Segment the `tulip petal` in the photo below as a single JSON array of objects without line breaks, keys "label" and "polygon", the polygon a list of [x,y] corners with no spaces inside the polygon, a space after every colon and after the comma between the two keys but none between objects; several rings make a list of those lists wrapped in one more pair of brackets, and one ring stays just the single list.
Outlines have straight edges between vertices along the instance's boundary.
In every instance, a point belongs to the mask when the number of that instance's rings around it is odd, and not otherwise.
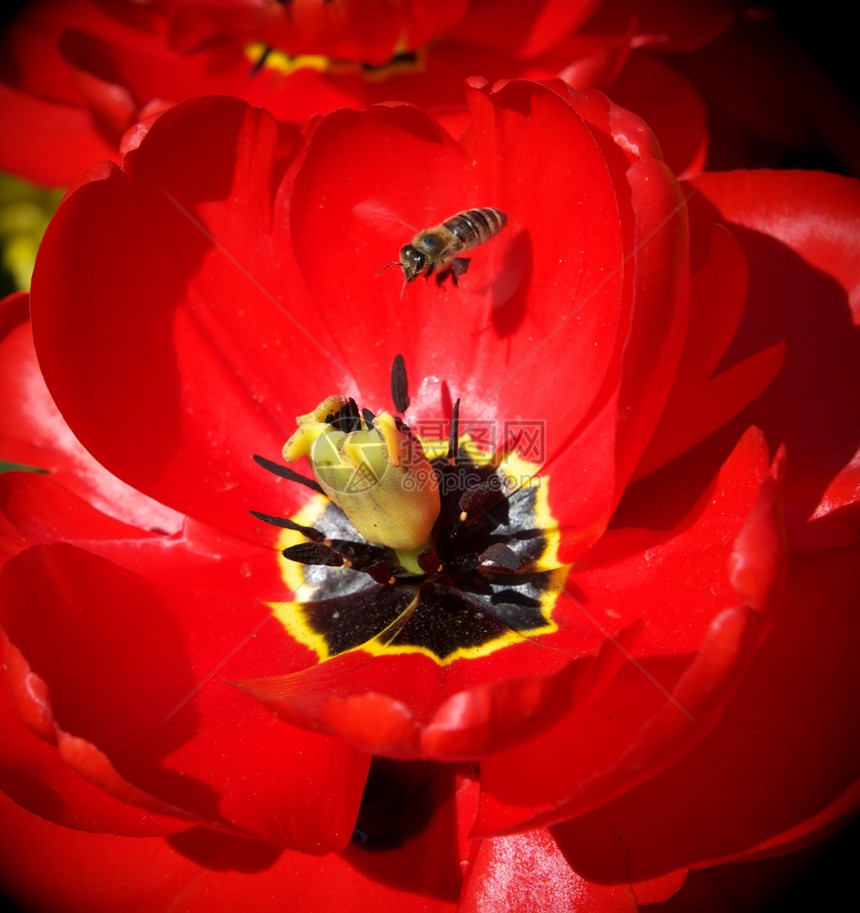
[{"label": "tulip petal", "polygon": [[[497,412],[515,419],[528,417],[546,426],[545,458],[552,478],[550,496],[556,516],[565,530],[561,558],[567,560],[601,534],[635,458],[650,434],[677,364],[686,320],[687,292],[683,269],[686,224],[681,193],[655,155],[653,139],[642,121],[596,95],[577,98],[559,87],[559,94],[574,112],[514,82],[491,93],[492,108],[477,90],[469,96],[487,161],[510,160],[508,185],[530,195],[524,209],[533,204],[535,190],[516,176],[533,171],[537,137],[517,113],[525,109],[539,122],[539,111],[555,124],[546,134],[558,133],[558,145],[581,163],[583,181],[590,177],[588,207],[596,217],[591,225],[572,224],[571,205],[578,214],[580,202],[565,197],[547,182],[546,218],[529,223],[530,244],[548,260],[535,260],[527,294],[543,304],[539,312],[525,311],[515,333],[527,343],[524,353],[514,348],[494,394],[501,394]],[[559,364],[558,375],[572,378],[562,403],[552,398],[558,388],[546,383],[546,363]],[[598,146],[598,157],[586,156],[572,113],[582,118],[588,140]],[[499,142],[516,136],[519,129],[524,134],[514,154]],[[595,241],[587,250],[569,244],[569,238],[587,236]],[[650,267],[657,263],[678,265],[678,271],[664,269],[658,278]],[[618,217],[603,223],[599,212],[617,211]],[[551,183],[554,173],[542,165],[541,173]],[[597,197],[600,185],[615,198]],[[493,366],[488,363],[481,376],[492,376]],[[516,312],[517,297],[505,305]],[[558,161],[559,169],[567,168],[567,158]],[[559,172],[558,185],[568,183]],[[557,125],[568,122],[564,134]]]},{"label": "tulip petal", "polygon": [[[310,347],[284,338],[284,330],[299,322],[301,296],[285,252],[289,247],[283,218],[272,211],[273,173],[282,167],[275,126],[268,116],[229,99],[203,99],[189,103],[190,118],[173,109],[160,117],[126,158],[125,168],[96,171],[62,205],[46,235],[31,298],[34,334],[48,388],[79,440],[108,470],[157,500],[221,528],[248,532],[247,510],[264,503],[264,476],[251,461],[252,452],[277,454],[289,434],[293,416],[307,407],[295,394],[310,373],[325,387],[343,387],[343,374],[332,361],[336,348],[312,327]],[[78,218],[91,225],[85,240],[76,227]],[[335,372],[339,383],[324,379]]]},{"label": "tulip petal", "polygon": [[782,366],[784,358],[784,346],[777,344],[761,351],[728,369],[718,372],[718,366],[738,328],[746,301],[748,270],[740,245],[722,227],[711,230],[707,261],[693,274],[691,321],[682,358],[671,393],[654,434],[636,470],[638,476],[644,475],[686,451],[733,418],[768,387]]},{"label": "tulip petal", "polygon": [[0,475],[0,513],[19,540],[9,546],[10,553],[16,553],[26,546],[62,542],[77,545],[110,560],[156,584],[201,594],[232,595],[244,600],[283,599],[284,587],[271,549],[239,540],[187,519],[176,533],[144,530],[103,514],[73,494],[50,475],[19,472]]},{"label": "tulip petal", "polygon": [[0,412],[0,450],[4,459],[21,465],[50,471],[69,490],[109,515],[140,528],[175,532],[181,527],[182,516],[143,495],[106,471],[77,441],[54,403],[44,383],[34,349],[28,318],[28,296],[19,293],[0,302],[0,395],[5,402],[15,405]]},{"label": "tulip petal", "polygon": [[704,171],[708,140],[706,114],[703,102],[693,83],[657,58],[643,50],[633,55],[611,87],[611,96],[616,103],[638,113],[656,134],[667,164],[681,180]]},{"label": "tulip petal", "polygon": [[567,913],[574,910],[586,913],[634,913],[639,909],[631,889],[627,884],[603,885],[588,882],[571,868],[548,830],[536,829],[527,833],[482,840],[470,866],[459,909],[460,913],[507,913],[511,911],[541,911],[545,913]]},{"label": "tulip petal", "polygon": [[786,513],[790,541],[800,547],[836,547],[856,542],[857,520],[849,506],[856,500],[860,438],[856,417],[860,410],[860,362],[856,331],[860,272],[856,255],[856,227],[860,214],[860,191],[856,182],[834,175],[794,172],[737,172],[704,176],[693,182],[699,192],[690,205],[708,207],[700,221],[722,221],[740,244],[750,267],[750,287],[743,323],[727,356],[731,363],[779,344],[785,347],[784,367],[770,387],[727,427],[714,446],[724,446],[722,438],[753,422],[765,432],[772,447],[785,444],[789,456],[785,481]]},{"label": "tulip petal", "polygon": [[[8,124],[15,124],[15,129],[0,130],[0,154],[5,169],[35,183],[45,186],[64,186],[93,162],[117,157],[114,147],[91,129],[90,113],[84,108],[41,100],[18,92],[0,82],[0,107]],[[69,136],[76,137],[76,142],[66,145],[69,157],[56,158],[55,147]]]},{"label": "tulip petal", "polygon": [[858,687],[856,597],[860,583],[860,552],[855,548],[793,556],[783,599],[768,637],[755,652],[751,667],[711,732],[682,759],[663,773],[593,813],[553,828],[576,870],[598,880],[624,878],[643,880],[680,867],[744,856],[759,846],[779,845],[779,834],[788,834],[813,815],[819,828],[827,822],[818,812],[830,806],[830,815],[843,815],[858,806],[857,773],[860,758],[855,731],[845,721],[852,719]]},{"label": "tulip petal", "polygon": [[732,7],[721,3],[704,3],[694,7],[682,0],[655,0],[644,5],[632,0],[602,4],[591,27],[615,32],[620,31],[632,20],[636,21],[637,29],[636,44],[654,44],[660,49],[671,53],[698,47],[709,42],[724,32],[737,16]]},{"label": "tulip petal", "polygon": [[[291,909],[372,910],[376,913],[400,913],[419,904],[423,913],[456,913],[456,903],[430,885],[419,895],[400,879],[401,867],[412,873],[426,858],[424,841],[419,838],[401,850],[372,854],[352,846],[344,855],[332,854],[320,857],[275,848],[197,827],[171,838],[123,838],[108,834],[86,834],[52,824],[20,808],[0,794],[0,856],[10,864],[3,868],[3,893],[23,909],[63,910],[72,913],[111,913],[119,909],[132,913],[148,913],[155,909],[187,913],[224,913],[249,907],[263,911],[286,904]],[[440,813],[450,848],[457,848],[445,813]],[[50,860],[51,878],[45,878],[46,858]]]},{"label": "tulip petal", "polygon": [[446,760],[472,759],[520,740],[550,724],[562,709],[578,705],[612,678],[624,658],[617,644],[632,644],[637,634],[635,627],[620,634],[614,645],[592,646],[597,655],[572,659],[569,652],[527,642],[482,659],[459,660],[445,667],[418,655],[371,657],[360,652],[345,653],[319,665],[291,675],[240,681],[239,686],[288,721],[339,736],[358,748],[393,758],[431,757]]},{"label": "tulip petal", "polygon": [[[18,804],[43,818],[71,828],[87,831],[107,831],[112,833],[139,837],[176,832],[188,828],[187,820],[146,811],[138,805],[131,805],[93,785],[64,761],[53,745],[41,738],[22,720],[5,684],[0,689],[0,714],[2,718],[3,738],[0,748],[0,787],[3,793]],[[23,662],[19,654],[13,655],[7,646],[5,657],[8,678],[15,676],[14,664]],[[31,690],[36,683],[33,676],[22,680]]]},{"label": "tulip petal", "polygon": [[574,567],[568,586],[583,594],[576,599],[589,621],[599,628],[622,623],[631,611],[644,620],[644,627],[621,672],[601,692],[534,739],[486,759],[482,766],[482,802],[478,830],[487,835],[528,823],[542,825],[569,818],[595,806],[664,768],[704,737],[717,720],[763,634],[781,578],[780,513],[773,480],[767,473],[760,433],[751,432],[741,441],[697,514],[690,517],[666,543],[643,549],[640,543],[630,551],[630,530],[613,545],[624,557],[610,561],[612,535],[605,536],[606,558],[601,558],[602,543],[595,549],[594,566]]},{"label": "tulip petal", "polygon": [[[33,547],[5,564],[0,579],[4,588],[4,627],[9,640],[27,660],[9,680],[19,711],[44,737],[56,742],[67,764],[119,798],[278,844],[318,853],[343,848],[351,834],[369,759],[329,739],[279,724],[221,680],[221,670],[274,667],[290,646],[257,606],[210,595],[159,589],[101,559],[64,545]],[[31,667],[41,690],[39,710],[28,685]],[[193,635],[181,629],[192,621]]]}]

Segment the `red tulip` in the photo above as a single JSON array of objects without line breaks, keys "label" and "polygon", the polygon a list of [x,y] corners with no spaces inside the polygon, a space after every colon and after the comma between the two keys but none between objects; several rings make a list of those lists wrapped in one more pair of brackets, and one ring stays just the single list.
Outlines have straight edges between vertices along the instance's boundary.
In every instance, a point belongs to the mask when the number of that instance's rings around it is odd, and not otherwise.
[{"label": "red tulip", "polygon": [[[404,890],[423,896],[426,909],[547,909],[546,884],[561,908],[626,909],[673,893],[687,870],[802,842],[855,807],[858,747],[846,729],[854,687],[857,389],[848,295],[858,285],[852,231],[860,205],[856,183],[824,175],[735,173],[678,185],[641,120],[598,94],[576,96],[563,83],[469,86],[469,121],[455,137],[427,114],[406,104],[332,113],[299,134],[235,99],[205,98],[172,108],[131,135],[122,165],[90,170],[61,206],[40,250],[30,303],[37,365],[15,300],[7,302],[3,384],[16,406],[2,422],[3,457],[53,471],[3,476],[4,563],[0,577],[9,694],[3,787],[17,804],[5,812],[71,862],[56,872],[72,908],[92,909],[95,879],[111,882],[110,902],[137,895],[138,868],[123,861],[141,846],[159,873],[151,905],[182,892],[188,910],[288,898],[328,906],[402,907]],[[472,483],[446,502],[444,466],[436,462],[442,508],[418,571],[388,542],[365,542],[337,512],[308,518],[309,488],[277,479],[250,459],[254,452],[273,462],[303,415],[332,393],[390,410],[391,362],[400,354],[410,380],[411,404],[395,403],[413,432],[450,426],[458,399],[461,432],[528,459],[542,499],[519,478],[506,516]],[[385,266],[416,233],[461,211],[490,205],[506,213],[507,226],[475,249],[459,285],[403,280]],[[352,544],[352,568],[311,569],[291,594],[275,528],[248,515],[296,522]],[[31,887],[36,857],[23,848],[13,891],[48,903],[52,886]],[[364,558],[381,550],[393,583]],[[468,519],[475,503],[494,521],[489,529]],[[79,861],[86,842],[112,861]]]},{"label": "red tulip", "polygon": [[511,0],[406,0],[395,2],[228,0],[164,0],[143,4],[119,0],[31,0],[0,37],[0,101],[7,127],[0,134],[0,167],[42,184],[69,185],[89,164],[104,158],[118,161],[122,133],[148,115],[180,101],[211,94],[231,95],[265,107],[283,122],[303,122],[316,114],[395,99],[461,111],[463,80],[479,74],[489,79],[562,77],[577,90],[609,87],[629,68],[618,88],[657,129],[667,159],[677,173],[701,170],[708,139],[702,103],[689,80],[648,52],[686,53],[714,40],[731,22],[735,13],[720,2],[690,4],[609,2],[556,0],[525,4]]}]

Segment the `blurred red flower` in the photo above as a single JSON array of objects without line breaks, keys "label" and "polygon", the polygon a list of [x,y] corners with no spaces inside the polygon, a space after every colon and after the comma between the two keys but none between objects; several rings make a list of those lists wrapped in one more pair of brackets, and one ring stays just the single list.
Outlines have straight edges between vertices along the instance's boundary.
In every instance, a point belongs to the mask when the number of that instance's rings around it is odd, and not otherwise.
[{"label": "blurred red flower", "polygon": [[730,4],[709,1],[692,6],[671,0],[643,5],[625,0],[549,0],[527,4],[512,0],[405,0],[398,2],[227,0],[162,0],[143,4],[125,0],[30,0],[0,36],[0,106],[11,129],[0,131],[0,168],[47,185],[68,185],[94,161],[117,158],[122,134],[145,116],[184,99],[213,94],[232,95],[268,109],[280,120],[294,123],[342,107],[358,108],[395,99],[425,106],[461,108],[463,79],[477,75],[493,80],[518,76],[537,79],[561,76],[577,90],[616,86],[624,101],[650,123],[660,138],[665,156],[677,173],[702,168],[707,139],[702,102],[688,80],[648,51],[686,53],[711,41],[725,30],[735,16]]},{"label": "blurred red flower", "polygon": [[[19,847],[14,897],[61,890],[68,908],[95,909],[90,879],[79,877],[82,846],[112,854],[98,882],[104,910],[139,895],[141,908],[183,891],[187,910],[285,898],[384,909],[420,893],[427,909],[547,909],[547,890],[564,909],[588,896],[591,909],[628,909],[673,894],[687,870],[800,844],[855,807],[858,747],[846,724],[856,691],[857,494],[857,345],[850,305],[857,286],[857,184],[817,174],[733,173],[678,186],[642,120],[597,94],[576,96],[564,85],[517,82],[468,88],[469,119],[454,136],[426,113],[405,104],[331,113],[301,134],[235,99],[201,99],[173,108],[131,134],[121,169],[107,163],[90,171],[62,204],[39,254],[31,302],[34,351],[19,301],[7,301],[2,385],[14,407],[3,421],[3,458],[53,471],[3,475],[2,614],[8,684],[3,789],[26,811],[90,835],[59,829],[8,805],[9,819],[68,854],[54,885],[33,886],[35,857]],[[413,386],[407,422],[449,420],[457,397],[465,425],[545,428],[540,474],[558,532],[558,563],[570,565],[545,629],[472,653],[437,655],[395,635],[384,649],[351,649],[328,658],[273,620],[264,606],[286,599],[273,529],[249,519],[248,509],[290,517],[309,500],[306,488],[276,482],[249,459],[278,453],[298,415],[335,391],[387,408],[391,362],[403,354]],[[415,232],[461,210],[490,204],[508,214],[506,231],[478,250],[457,290],[419,281],[401,293],[396,273],[375,274]],[[142,845],[160,875],[144,898],[125,860]]]}]

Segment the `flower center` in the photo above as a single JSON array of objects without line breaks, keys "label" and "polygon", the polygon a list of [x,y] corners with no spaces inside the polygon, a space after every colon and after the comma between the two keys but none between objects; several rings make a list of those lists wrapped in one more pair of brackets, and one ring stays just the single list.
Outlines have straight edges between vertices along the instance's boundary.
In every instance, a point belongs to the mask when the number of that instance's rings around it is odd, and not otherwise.
[{"label": "flower center", "polygon": [[395,75],[422,72],[426,67],[425,55],[422,49],[394,53],[389,61],[379,65],[363,62],[332,58],[321,55],[292,55],[261,43],[252,43],[245,48],[245,55],[252,64],[252,75],[265,68],[272,69],[283,75],[289,75],[303,69],[310,69],[336,76],[346,76],[361,75],[366,81],[373,82],[383,81]]},{"label": "flower center", "polygon": [[289,520],[254,512],[258,518],[281,527],[282,573],[296,600],[277,607],[275,613],[293,637],[316,652],[321,661],[350,650],[361,649],[375,655],[420,652],[445,665],[459,658],[476,658],[531,637],[556,631],[551,613],[567,572],[557,561],[558,530],[548,508],[548,475],[537,475],[537,467],[512,452],[494,455],[477,447],[468,435],[460,437],[456,405],[447,441],[420,441],[398,417],[359,411],[352,400],[331,396],[310,414],[298,418],[298,429],[283,450],[288,461],[307,455],[319,485],[269,461],[255,457],[265,468],[315,488],[318,493]]}]

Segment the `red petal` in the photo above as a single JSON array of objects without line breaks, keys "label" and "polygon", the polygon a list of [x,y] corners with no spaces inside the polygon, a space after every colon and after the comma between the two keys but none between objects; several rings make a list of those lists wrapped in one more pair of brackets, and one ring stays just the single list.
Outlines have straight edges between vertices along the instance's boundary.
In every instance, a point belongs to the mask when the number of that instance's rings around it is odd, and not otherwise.
[{"label": "red petal", "polygon": [[[340,331],[347,361],[375,400],[387,398],[389,368],[395,353],[402,350],[413,378],[439,376],[441,359],[455,396],[475,377],[481,377],[482,394],[469,399],[469,418],[537,418],[550,404],[565,411],[558,424],[581,417],[593,400],[611,356],[619,316],[614,284],[600,288],[600,296],[558,337],[551,336],[579,296],[593,292],[618,262],[622,251],[617,220],[605,217],[618,209],[606,159],[587,125],[568,103],[542,87],[520,83],[507,85],[489,97],[477,90],[470,94],[478,146],[476,175],[464,150],[452,143],[429,118],[409,108],[375,109],[365,116],[345,113],[327,118],[314,135],[297,179],[293,201],[294,223],[299,259],[315,299],[326,302],[325,315],[333,327],[349,325],[349,332]],[[374,280],[372,274],[421,228],[428,227],[467,207],[496,204],[509,214],[509,225],[500,236],[475,253],[474,262],[456,297],[421,281],[407,290],[406,305],[398,299],[399,281],[392,273]],[[577,361],[577,384],[563,403],[546,383],[545,361],[560,352]],[[512,373],[535,348],[530,338],[553,342],[513,378]],[[596,238],[587,255],[566,241],[568,233]],[[428,419],[441,417],[439,399],[424,404]],[[577,182],[568,181],[570,157],[576,157],[580,171]],[[337,269],[318,240],[324,233],[329,251],[339,252]],[[443,185],[414,177],[439,173],[447,175]],[[355,313],[376,314],[374,323],[356,322]],[[476,296],[475,291],[491,295],[491,308]],[[525,307],[531,299],[542,301],[542,308]],[[538,157],[543,165],[538,181],[534,166]]]},{"label": "red petal", "polygon": [[698,92],[692,83],[658,58],[641,51],[634,54],[608,90],[615,102],[641,116],[656,134],[667,164],[679,178],[686,178],[704,171],[708,145],[708,136],[705,107]]},{"label": "red petal", "polygon": [[[768,637],[756,652],[752,666],[712,731],[680,761],[655,778],[598,810],[554,829],[576,869],[598,880],[623,878],[644,879],[683,866],[745,854],[759,845],[777,844],[808,818],[822,827],[826,817],[842,815],[856,807],[859,795],[856,787],[860,753],[855,731],[844,722],[852,716],[860,683],[856,655],[858,615],[855,610],[860,579],[860,551],[856,548],[793,556],[783,600]],[[848,805],[840,799],[853,786],[853,797]]]},{"label": "red petal", "polygon": [[479,47],[485,45],[515,57],[528,58],[536,56],[549,50],[562,38],[582,25],[599,4],[593,0],[543,0],[537,3],[523,4],[513,0],[473,0],[464,18],[446,33],[447,39]]},{"label": "red petal", "polygon": [[[547,451],[552,478],[551,505],[564,530],[561,560],[567,560],[601,533],[638,454],[650,435],[674,374],[683,338],[688,300],[685,275],[686,229],[680,192],[654,151],[653,138],[641,120],[595,95],[573,100],[576,112],[585,118],[603,154],[620,220],[613,233],[598,218],[588,231],[596,245],[589,249],[589,264],[600,271],[583,278],[583,265],[567,290],[555,284],[543,290],[536,279],[529,292],[535,301],[557,303],[554,328],[526,322],[540,342],[505,376],[503,414],[529,409],[540,417],[541,398],[537,390],[558,391],[556,386],[546,387],[546,361],[576,373],[561,402],[555,400],[547,417]],[[559,212],[555,239],[538,238],[535,247],[545,251],[569,235],[558,227],[571,219]],[[559,427],[573,429],[566,441],[554,440],[551,433]],[[562,272],[548,263],[535,271],[554,277]],[[564,244],[555,255],[565,265],[572,260]],[[530,229],[536,235],[540,220],[535,218]],[[517,394],[529,396],[529,403],[516,401]],[[518,170],[527,171],[531,166],[522,161]],[[543,206],[552,215],[553,202]],[[599,211],[599,200],[589,202]]]},{"label": "red petal", "polygon": [[572,869],[549,832],[539,828],[523,834],[482,840],[469,868],[458,913],[563,913],[570,910],[579,913],[635,913],[639,908],[628,884],[608,885],[595,884],[583,878]]},{"label": "red petal", "polygon": [[860,190],[857,183],[834,175],[810,173],[738,172],[703,176],[695,182],[700,194],[690,204],[695,208],[706,199],[718,212],[708,207],[701,221],[723,220],[741,244],[750,267],[750,289],[743,322],[728,357],[731,363],[780,343],[785,346],[785,363],[775,382],[725,431],[727,435],[752,422],[763,429],[773,449],[784,442],[788,455],[785,491],[790,541],[815,548],[856,542],[857,517],[852,520],[845,510],[857,499],[857,473],[854,467],[860,443],[856,418],[860,411],[860,367],[855,336],[860,278],[856,231],[860,213]]},{"label": "red petal", "polygon": [[[500,158],[507,163],[507,185],[516,188],[511,210],[522,209],[535,252],[527,300],[540,303],[519,313],[517,297],[504,305],[511,310],[495,318],[500,330],[511,335],[503,365],[474,366],[480,377],[502,376],[494,390],[502,416],[546,418],[548,459],[563,455],[563,469],[552,490],[563,521],[583,507],[588,514],[575,519],[584,526],[604,520],[596,513],[607,508],[616,486],[624,483],[629,455],[643,445],[636,439],[649,429],[677,357],[684,325],[687,298],[682,268],[686,233],[683,218],[673,219],[682,202],[678,188],[654,155],[653,138],[639,118],[610,104],[598,94],[578,98],[558,85],[566,106],[525,83],[512,83],[491,94],[492,109],[477,91],[470,94],[479,139],[488,163]],[[516,177],[533,172],[540,157],[542,181],[535,186]],[[560,158],[549,161],[538,145],[558,142]],[[577,181],[565,177],[571,155],[578,159]],[[570,238],[590,237],[588,249],[570,243]],[[558,428],[570,429],[568,439],[554,439]],[[570,186],[570,196],[559,193],[559,186]],[[587,158],[576,142],[589,147]],[[576,181],[590,182],[587,192]],[[560,399],[560,386],[570,379]]]},{"label": "red petal", "polygon": [[[3,31],[0,55],[5,64],[0,91],[0,104],[7,126],[0,134],[0,161],[2,168],[46,185],[66,186],[95,161],[117,158],[116,148],[120,133],[98,120],[87,106],[75,73],[59,50],[62,38],[67,31],[79,28],[98,32],[104,41],[126,47],[147,40],[147,27],[153,23],[151,13],[140,6],[132,10],[84,0],[38,0],[23,7]],[[132,21],[126,23],[120,21],[124,15]]]},{"label": "red petal", "polygon": [[9,406],[0,413],[0,446],[4,460],[47,470],[67,489],[109,515],[139,528],[176,532],[181,528],[183,517],[126,485],[99,465],[74,437],[48,393],[36,358],[28,320],[27,295],[7,297],[0,305],[0,395]]},{"label": "red petal", "polygon": [[680,0],[651,0],[646,5],[637,0],[614,0],[602,5],[589,29],[601,31],[623,32],[630,21],[634,21],[637,27],[636,44],[654,44],[661,50],[669,52],[686,51],[708,43],[725,31],[735,18],[736,14],[732,5],[716,0],[690,4]]},{"label": "red petal", "polygon": [[[372,854],[352,847],[344,857],[334,854],[320,857],[285,851],[197,828],[167,840],[156,838],[123,838],[108,834],[86,834],[51,824],[25,812],[0,794],[0,852],[4,861],[4,894],[23,909],[62,910],[71,913],[144,913],[169,909],[178,913],[223,913],[250,908],[265,913],[285,908],[315,910],[371,910],[375,913],[400,913],[420,902],[422,913],[456,913],[456,903],[438,896],[431,885],[418,895],[399,879],[401,865],[407,874],[418,861],[424,844],[418,839],[402,851]],[[457,850],[449,830],[448,848]]]},{"label": "red petal", "polygon": [[748,271],[741,247],[726,230],[714,227],[711,231],[707,260],[693,274],[690,322],[681,362],[672,391],[654,435],[636,470],[637,475],[644,475],[682,453],[728,422],[772,382],[783,363],[784,347],[779,344],[759,352],[726,370],[718,373],[718,366],[738,328],[746,301]]},{"label": "red petal", "polygon": [[[65,761],[87,778],[126,801],[176,813],[275,843],[317,853],[342,848],[351,835],[369,758],[325,738],[280,724],[225,683],[221,676],[277,668],[291,645],[259,608],[235,599],[162,590],[83,552],[60,545],[32,548],[4,565],[4,630],[28,661],[9,681],[20,712],[47,738],[57,740]],[[26,684],[29,667],[43,684],[43,696],[37,699]]]},{"label": "red petal", "polygon": [[16,552],[25,546],[61,542],[77,545],[157,584],[181,590],[253,600],[281,600],[284,595],[284,586],[273,549],[235,539],[192,521],[185,521],[179,531],[173,534],[143,530],[101,513],[71,493],[51,476],[24,472],[4,474],[0,479],[0,511],[19,539],[11,550]]},{"label": "red petal", "polygon": [[[94,174],[61,207],[44,240],[31,303],[36,341],[48,386],[78,438],[101,463],[138,489],[192,516],[248,534],[247,510],[270,501],[271,483],[250,458],[254,451],[275,456],[290,433],[293,417],[307,408],[305,378],[312,370],[323,388],[343,388],[342,372],[324,354],[337,351],[314,329],[319,348],[284,340],[283,330],[305,307],[283,250],[290,250],[283,223],[271,211],[278,156],[274,124],[267,115],[227,99],[204,99],[165,113],[126,160],[126,170]],[[85,239],[79,230],[79,219],[88,225]]]},{"label": "red petal", "polygon": [[109,44],[95,39],[85,33],[70,29],[63,34],[58,47],[74,75],[76,84],[91,112],[92,116],[106,134],[118,141],[122,134],[138,120],[138,108],[134,94],[110,61]]},{"label": "red petal", "polygon": [[[6,125],[0,132],[0,161],[4,170],[44,186],[66,186],[95,161],[118,158],[115,147],[93,131],[90,113],[85,108],[42,100],[16,91],[0,83],[0,104]],[[57,147],[63,147],[63,156],[57,156]]]},{"label": "red petal", "polygon": [[[364,751],[396,758],[432,757],[447,760],[474,758],[513,743],[550,724],[559,713],[584,701],[614,675],[623,658],[615,646],[593,647],[597,655],[574,660],[572,652],[523,643],[480,659],[458,660],[443,668],[423,656],[413,655],[374,658],[361,653],[346,653],[293,675],[242,681],[240,686],[288,721],[337,735]],[[634,630],[620,635],[620,641],[633,642]]]},{"label": "red petal", "polygon": [[[64,761],[54,746],[41,738],[23,721],[11,699],[5,681],[0,691],[3,738],[0,748],[0,784],[4,793],[19,804],[44,818],[72,828],[91,831],[106,831],[138,837],[175,832],[188,828],[188,821],[155,814],[135,805],[129,805],[83,778]],[[10,665],[6,675],[13,678],[18,672],[12,665],[19,659],[19,653],[14,657],[7,650],[5,662]],[[39,684],[35,676],[24,676],[18,680],[32,692]]]},{"label": "red petal", "polygon": [[[643,630],[620,674],[588,703],[577,708],[532,741],[487,758],[482,765],[482,809],[479,827],[482,833],[498,832],[524,822],[551,823],[591,809],[667,766],[705,735],[727,702],[763,631],[762,618],[780,581],[779,513],[771,477],[765,477],[760,435],[751,434],[740,444],[698,513],[690,517],[668,541],[644,549],[636,531],[620,531],[616,541],[609,533],[581,568],[576,564],[565,589],[590,623],[607,635],[631,615],[644,620]],[[743,555],[744,575],[738,576],[739,555]],[[746,604],[752,589],[757,600]]]},{"label": "red petal", "polygon": [[790,854],[815,844],[838,832],[843,828],[850,825],[852,818],[860,807],[860,780],[855,780],[843,793],[819,811],[792,827],[767,839],[747,850],[727,857],[727,862],[746,861],[773,858],[774,854]]}]

